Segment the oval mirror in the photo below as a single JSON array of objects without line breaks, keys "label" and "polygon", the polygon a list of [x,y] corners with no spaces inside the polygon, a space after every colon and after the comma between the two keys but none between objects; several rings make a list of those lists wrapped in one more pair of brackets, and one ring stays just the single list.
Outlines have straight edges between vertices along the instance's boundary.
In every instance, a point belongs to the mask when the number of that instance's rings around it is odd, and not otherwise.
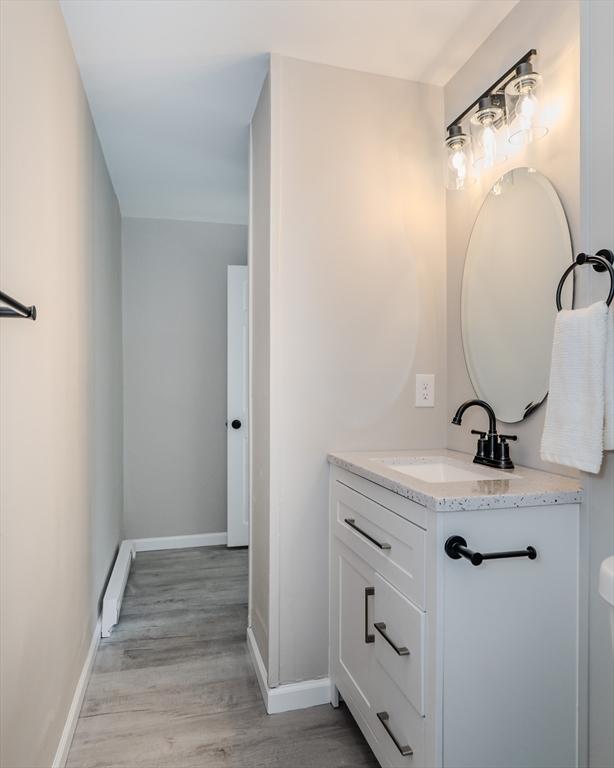
[{"label": "oval mirror", "polygon": [[[547,396],[554,321],[556,313],[555,294],[560,277],[572,260],[572,244],[564,210],[555,189],[545,176],[529,168],[517,168],[503,175],[488,193],[475,222],[467,251],[463,276],[461,308],[463,345],[468,372],[477,395],[491,404],[500,420],[515,423],[527,417]],[[572,291],[572,280],[567,280],[563,299],[569,304]]]}]

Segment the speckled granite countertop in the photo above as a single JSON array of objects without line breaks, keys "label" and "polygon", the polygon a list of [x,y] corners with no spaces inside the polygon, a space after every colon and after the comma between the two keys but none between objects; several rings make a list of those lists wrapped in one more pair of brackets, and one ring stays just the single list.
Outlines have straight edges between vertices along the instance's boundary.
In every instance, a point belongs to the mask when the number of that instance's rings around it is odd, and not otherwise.
[{"label": "speckled granite countertop", "polygon": [[[511,471],[503,471],[472,464],[473,456],[461,452],[446,450],[411,450],[407,451],[337,452],[328,454],[329,462],[429,508],[439,511],[467,510],[577,503],[582,502],[582,486],[580,480],[543,472],[520,466]],[[395,465],[427,464],[433,461],[434,457],[438,457],[451,466],[485,475],[483,479],[478,479],[447,482],[427,482],[396,470]]]}]

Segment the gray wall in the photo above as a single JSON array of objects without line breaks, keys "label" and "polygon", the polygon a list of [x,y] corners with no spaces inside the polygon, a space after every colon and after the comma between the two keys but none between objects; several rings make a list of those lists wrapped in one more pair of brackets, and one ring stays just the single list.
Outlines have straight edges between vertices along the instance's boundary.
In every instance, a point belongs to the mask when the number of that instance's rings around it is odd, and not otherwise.
[{"label": "gray wall", "polygon": [[120,213],[87,104],[60,9],[55,1],[1,2],[0,205],[1,230],[0,281],[3,290],[28,303],[37,304],[38,321],[4,320],[0,323],[0,509],[0,665],[1,765],[7,768],[36,768],[51,765],[95,628],[99,602],[120,537],[122,497],[121,294]]},{"label": "gray wall", "polygon": [[[461,287],[466,248],[477,213],[487,193],[496,179],[510,168],[531,165],[551,180],[560,197],[567,216],[575,249],[580,236],[580,153],[579,11],[577,2],[566,0],[529,0],[518,4],[444,88],[446,123],[451,120],[501,73],[533,46],[538,50],[538,64],[536,68],[544,77],[545,111],[553,116],[550,132],[543,138],[481,176],[477,183],[461,194],[448,191],[446,209],[447,243],[447,390],[449,417],[464,400],[475,396],[464,359],[460,321]],[[517,463],[562,474],[577,474],[574,470],[542,462],[538,452],[546,407],[541,407],[524,422],[503,426],[502,431],[518,434],[518,442],[514,444],[513,455]],[[461,428],[451,425],[448,418],[447,439],[449,448],[470,452],[475,449],[475,439],[469,430],[484,426],[484,415],[472,408],[465,417]]]},{"label": "gray wall", "polygon": [[193,222],[126,218],[122,228],[124,352],[124,533],[127,538],[197,534],[226,531],[226,350],[227,264],[246,264],[247,230],[245,226]]},{"label": "gray wall", "polygon": [[270,437],[270,291],[269,287],[270,269],[271,98],[270,79],[267,75],[251,124],[250,155],[250,335],[251,341],[250,402],[251,510],[250,545],[250,580],[249,623],[264,662],[268,669],[269,647],[269,569]]},{"label": "gray wall", "polygon": [[92,342],[90,350],[93,379],[92,403],[93,407],[91,430],[92,440],[92,479],[91,496],[93,593],[92,600],[101,600],[101,586],[107,578],[110,564],[114,558],[122,529],[123,502],[123,404],[121,220],[118,202],[112,189],[103,154],[96,138],[93,179],[95,199],[93,223],[93,259],[92,270],[93,292],[90,314],[92,318]]},{"label": "gray wall", "polygon": [[[614,31],[614,3],[586,0],[581,3],[582,77],[582,105],[581,116],[582,162],[581,186],[582,194],[582,239],[579,248],[592,253],[603,247],[614,248],[614,143],[612,136],[614,128],[614,92],[611,87],[614,70],[614,55],[611,42]],[[599,475],[584,475],[588,529],[586,545],[589,565],[588,596],[589,638],[589,663],[588,753],[590,768],[611,768],[614,764],[614,665],[610,635],[610,608],[597,592],[600,561],[614,553],[614,452],[607,452]],[[607,293],[608,277],[587,269],[582,271],[580,299],[583,306],[602,299]]]},{"label": "gray wall", "polygon": [[[614,24],[614,6],[608,2],[564,0],[522,0],[445,87],[446,116],[450,119],[488,85],[495,73],[503,70],[530,47],[539,49],[539,70],[544,76],[545,95],[551,105],[554,119],[548,135],[502,166],[461,196],[447,195],[448,275],[448,398],[450,411],[463,400],[474,395],[465,367],[460,332],[460,290],[466,245],[480,202],[493,181],[510,166],[532,165],[552,179],[566,210],[575,252],[613,246],[614,170],[612,131],[614,108],[611,80],[614,65],[610,41]],[[614,455],[606,454],[599,476],[583,475],[585,490],[582,563],[588,568],[589,578],[584,591],[585,625],[581,627],[582,641],[588,643],[588,675],[581,669],[583,682],[588,684],[588,712],[584,706],[580,714],[583,756],[592,768],[610,768],[614,763],[614,668],[610,640],[608,607],[597,592],[599,562],[614,551]],[[574,470],[557,465],[544,465],[538,454],[545,408],[540,409],[522,424],[514,424],[512,431],[520,436],[513,453],[519,463],[560,473],[576,474]],[[579,270],[576,278],[578,305],[584,306],[606,295],[607,278],[590,270]],[[448,427],[448,447],[471,451],[475,440],[467,431],[481,422],[474,414],[463,428]]]}]

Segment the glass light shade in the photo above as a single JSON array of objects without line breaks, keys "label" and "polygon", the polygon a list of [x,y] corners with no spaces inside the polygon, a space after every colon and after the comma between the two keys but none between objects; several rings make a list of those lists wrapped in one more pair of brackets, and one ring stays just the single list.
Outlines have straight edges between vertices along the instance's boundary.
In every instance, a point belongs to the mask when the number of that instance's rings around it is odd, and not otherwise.
[{"label": "glass light shade", "polygon": [[516,71],[516,76],[505,88],[506,109],[508,117],[509,141],[514,145],[522,145],[543,137],[549,131],[542,121],[543,92],[541,75],[533,71],[532,65],[528,62],[520,65]]},{"label": "glass light shade", "polygon": [[450,128],[449,134],[445,141],[446,151],[446,187],[451,190],[461,191],[476,180],[473,170],[473,159],[471,149],[471,143],[469,135],[463,133],[461,126],[455,125]]},{"label": "glass light shade", "polygon": [[507,136],[504,114],[504,110],[500,104],[495,102],[494,97],[489,96],[480,100],[477,110],[470,119],[470,127],[473,153],[475,166],[481,171],[492,167],[505,160],[507,156],[506,148]]}]

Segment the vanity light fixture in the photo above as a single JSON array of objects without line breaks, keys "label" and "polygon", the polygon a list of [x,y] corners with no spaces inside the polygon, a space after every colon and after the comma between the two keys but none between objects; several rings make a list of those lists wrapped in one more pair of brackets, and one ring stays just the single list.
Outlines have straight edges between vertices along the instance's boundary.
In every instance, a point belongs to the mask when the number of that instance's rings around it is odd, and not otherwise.
[{"label": "vanity light fixture", "polygon": [[[546,134],[547,130],[540,121],[540,93],[542,85],[541,75],[534,71],[531,59],[538,53],[535,49],[531,49],[449,124],[445,141],[446,155],[446,186],[452,190],[463,190],[477,178],[476,174],[493,166],[506,159],[511,144],[518,145],[525,144]],[[466,120],[469,124],[470,136],[463,126]]]}]

